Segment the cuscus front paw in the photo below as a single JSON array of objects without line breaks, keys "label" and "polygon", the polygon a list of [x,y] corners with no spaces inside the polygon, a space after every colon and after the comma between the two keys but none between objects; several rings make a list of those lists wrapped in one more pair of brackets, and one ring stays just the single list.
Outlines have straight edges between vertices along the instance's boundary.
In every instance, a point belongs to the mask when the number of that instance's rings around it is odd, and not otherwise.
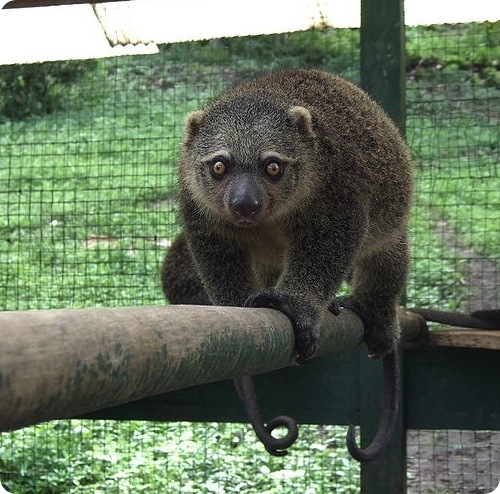
[{"label": "cuscus front paw", "polygon": [[397,320],[395,317],[382,316],[374,311],[367,311],[354,297],[348,296],[342,296],[337,299],[337,303],[341,307],[351,310],[356,313],[363,322],[364,330],[363,339],[368,348],[368,357],[374,359],[381,358],[392,353],[397,344],[399,332]]},{"label": "cuscus front paw", "polygon": [[317,329],[317,325],[319,318],[315,309],[274,289],[266,289],[250,296],[245,303],[245,307],[263,307],[276,309],[288,316],[291,321],[294,328],[296,357],[295,358],[296,362],[300,363],[312,357],[317,350],[319,335]]}]

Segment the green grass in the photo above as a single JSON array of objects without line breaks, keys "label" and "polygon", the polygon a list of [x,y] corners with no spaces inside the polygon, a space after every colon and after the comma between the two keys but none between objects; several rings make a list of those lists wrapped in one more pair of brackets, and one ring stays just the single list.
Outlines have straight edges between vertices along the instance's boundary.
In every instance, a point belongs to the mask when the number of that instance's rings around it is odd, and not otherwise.
[{"label": "green grass", "polygon": [[[407,135],[417,166],[417,194],[412,226],[413,240],[413,265],[409,287],[408,300],[413,305],[456,308],[462,303],[466,306],[469,294],[463,268],[468,248],[498,264],[498,246],[500,242],[500,178],[498,166],[500,155],[500,115],[498,103],[500,99],[500,51],[499,22],[494,23],[435,26],[424,28],[412,27],[407,30],[408,77],[407,84]],[[439,224],[445,222],[449,231],[447,241],[439,231]],[[457,244],[464,255],[457,255]],[[449,244],[452,237],[455,245]]]},{"label": "green grass", "polygon": [[[240,424],[186,424],[100,421],[90,422],[74,420],[70,421],[57,421],[25,429],[14,434],[5,435],[0,445],[0,463],[1,481],[8,490],[16,494],[47,493],[82,494],[130,494],[138,492],[177,493],[221,493],[276,494],[286,492],[296,492],[297,486],[307,482],[301,491],[308,494],[327,493],[333,489],[340,494],[354,494],[358,492],[358,464],[348,457],[344,447],[345,428],[333,427],[301,426],[301,440],[287,457],[273,457],[263,453],[263,449],[249,426]],[[13,471],[11,476],[4,474]]]},{"label": "green grass", "polygon": [[[0,263],[6,266],[0,275],[0,305],[6,309],[76,306],[94,306],[103,303],[121,305],[128,303],[159,302],[157,277],[158,261],[163,241],[173,236],[177,228],[174,224],[173,213],[174,181],[172,164],[176,156],[176,147],[171,145],[171,129],[183,119],[185,109],[162,114],[162,108],[156,108],[150,91],[144,90],[125,92],[126,79],[117,78],[117,85],[111,88],[103,85],[104,76],[113,71],[103,63],[102,73],[95,73],[95,80],[102,87],[91,86],[98,92],[87,95],[90,100],[83,104],[81,100],[70,100],[67,110],[19,122],[5,123],[0,134],[0,153],[8,162],[0,170],[0,202],[5,208],[0,217]],[[168,107],[175,107],[174,93],[155,97],[157,102]],[[85,85],[80,91],[80,96],[85,98]],[[12,288],[12,279],[16,280],[16,292]],[[141,282],[132,279],[141,275]],[[167,204],[160,209],[157,204]],[[111,295],[113,285],[116,293]]]},{"label": "green grass", "polygon": [[[359,34],[357,30],[319,30],[310,32],[163,46],[160,55],[100,60],[88,70],[80,70],[78,79],[63,77],[54,64],[43,69],[54,76],[38,95],[48,91],[47,105],[34,104],[32,110],[9,106],[20,119],[0,118],[0,308],[10,310],[37,308],[163,304],[157,274],[166,243],[179,230],[175,216],[175,164],[181,139],[184,115],[229,85],[264,69],[292,66],[321,66],[358,81]],[[500,179],[498,170],[500,133],[499,24],[485,24],[408,28],[408,105],[407,136],[417,164],[418,187],[412,223],[413,262],[407,297],[409,305],[456,308],[469,297],[462,267],[465,261],[438,231],[444,220],[458,242],[498,263],[500,236]],[[15,494],[166,492],[243,492],[247,493],[304,492],[358,493],[358,467],[346,455],[342,427],[303,427],[306,438],[299,441],[286,460],[267,457],[247,426],[219,424],[172,424],[59,421],[0,436],[0,480]]]},{"label": "green grass", "polygon": [[488,86],[500,87],[500,73],[499,69],[500,53],[500,21],[492,22],[448,25],[450,24],[423,27],[408,27],[406,31],[407,37],[406,50],[408,70],[417,78],[436,77],[436,69],[442,74],[455,74],[459,71],[467,71],[466,78],[470,80],[482,80]]}]

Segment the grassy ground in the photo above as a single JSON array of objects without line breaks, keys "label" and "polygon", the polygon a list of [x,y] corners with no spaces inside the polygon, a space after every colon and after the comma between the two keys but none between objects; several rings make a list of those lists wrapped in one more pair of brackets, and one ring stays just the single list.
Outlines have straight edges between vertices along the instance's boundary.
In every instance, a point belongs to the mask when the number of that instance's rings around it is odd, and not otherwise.
[{"label": "grassy ground", "polygon": [[[0,120],[0,309],[13,310],[35,308],[132,305],[163,303],[158,281],[158,266],[167,243],[176,233],[173,174],[185,114],[226,86],[261,70],[286,66],[321,66],[358,80],[359,34],[356,30],[335,30],[165,46],[159,55],[98,61],[69,82],[59,75],[44,77],[38,99],[47,97],[47,105],[35,104],[31,111],[16,114],[20,101],[6,101],[5,85],[0,107],[12,112]],[[408,304],[457,308],[468,296],[462,265],[465,261],[438,231],[444,221],[458,243],[497,263],[500,240],[500,177],[498,172],[500,132],[500,32],[498,23],[408,29],[408,107],[407,136],[417,164],[418,190],[412,226],[414,260],[408,292]],[[358,466],[348,459],[343,446],[343,429],[307,427],[307,436],[287,460],[265,457],[247,426],[218,424],[189,425],[62,421],[24,430],[0,437],[0,480],[16,493],[240,492],[251,493],[296,492],[358,492]],[[26,92],[33,74],[11,78]]]},{"label": "grassy ground", "polygon": [[[6,461],[0,462],[0,481],[16,494],[38,493],[117,494],[142,492],[153,493],[241,493],[270,494],[301,492],[312,494],[324,492],[358,493],[358,466],[343,453],[345,431],[334,427],[322,432],[317,426],[301,426],[301,440],[291,457],[278,458],[263,454],[262,446],[256,442],[252,430],[241,424],[167,424],[136,422],[116,423],[109,421],[74,421],[60,421],[26,429],[4,438],[0,451]],[[15,472],[11,477],[5,474]]]}]

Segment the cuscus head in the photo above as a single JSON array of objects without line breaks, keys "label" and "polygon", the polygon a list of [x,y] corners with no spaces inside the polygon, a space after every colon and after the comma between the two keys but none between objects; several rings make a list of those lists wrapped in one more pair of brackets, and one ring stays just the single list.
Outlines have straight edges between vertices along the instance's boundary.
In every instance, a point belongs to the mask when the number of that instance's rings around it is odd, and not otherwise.
[{"label": "cuscus head", "polygon": [[310,111],[304,107],[284,104],[281,100],[270,98],[265,94],[249,92],[242,95],[226,95],[206,109],[192,113],[187,118],[185,139],[180,171],[181,182],[188,186],[195,200],[213,215],[240,227],[252,227],[277,218],[298,204],[293,200],[297,197],[303,197],[307,187],[307,168],[304,162],[316,148],[316,139]]}]

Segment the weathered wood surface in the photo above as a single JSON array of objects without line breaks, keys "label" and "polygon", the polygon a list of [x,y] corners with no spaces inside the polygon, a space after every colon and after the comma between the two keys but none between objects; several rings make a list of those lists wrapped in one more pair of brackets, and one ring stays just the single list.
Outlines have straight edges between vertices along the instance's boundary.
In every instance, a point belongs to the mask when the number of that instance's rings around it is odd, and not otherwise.
[{"label": "weathered wood surface", "polygon": [[[190,386],[227,379],[247,374],[257,374],[278,369],[293,364],[293,329],[287,317],[276,310],[201,306],[162,306],[153,307],[106,308],[0,312],[0,430],[9,430],[53,419],[73,416]],[[321,340],[318,355],[352,350],[361,343],[363,330],[361,322],[355,314],[343,309],[339,317],[328,314],[321,329]],[[421,324],[419,316],[401,312],[407,339],[417,335]]]},{"label": "weathered wood surface", "polygon": [[429,332],[429,339],[428,344],[436,346],[442,346],[468,348],[477,348],[495,350],[500,350],[500,330],[484,330],[455,328],[436,330]]}]

